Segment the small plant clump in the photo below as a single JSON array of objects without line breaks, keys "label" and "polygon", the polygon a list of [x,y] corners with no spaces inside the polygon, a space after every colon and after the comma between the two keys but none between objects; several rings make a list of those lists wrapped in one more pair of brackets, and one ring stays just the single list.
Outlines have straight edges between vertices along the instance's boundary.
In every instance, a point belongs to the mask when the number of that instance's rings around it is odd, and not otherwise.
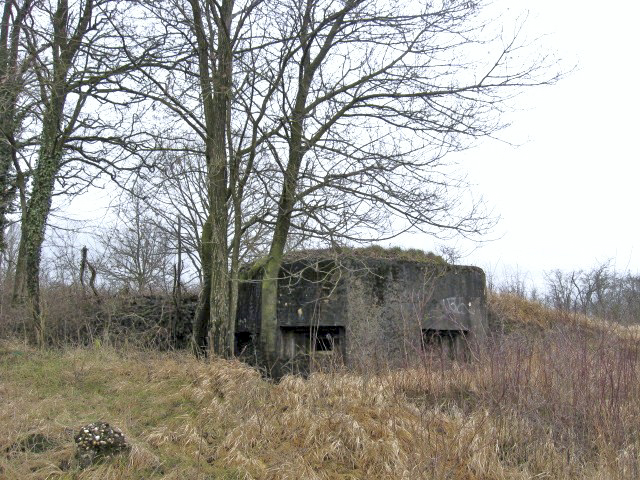
[{"label": "small plant clump", "polygon": [[117,428],[111,426],[105,422],[91,423],[80,428],[79,432],[75,437],[75,442],[78,449],[76,457],[79,462],[80,466],[84,468],[99,460],[111,457],[117,454],[127,451],[129,447],[122,432]]}]

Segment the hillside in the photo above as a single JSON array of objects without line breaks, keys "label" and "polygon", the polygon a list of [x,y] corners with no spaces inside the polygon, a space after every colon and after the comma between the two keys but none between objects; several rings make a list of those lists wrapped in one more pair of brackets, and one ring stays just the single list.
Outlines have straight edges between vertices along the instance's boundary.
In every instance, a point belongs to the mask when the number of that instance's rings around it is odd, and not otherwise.
[{"label": "hillside", "polygon": [[[391,372],[319,373],[308,378],[286,377],[277,384],[263,379],[258,372],[238,362],[220,360],[200,361],[187,354],[113,349],[101,345],[90,349],[38,352],[12,341],[0,342],[0,478],[173,479],[413,479],[638,478],[640,471],[640,360],[634,328],[609,326],[594,320],[562,314],[512,296],[491,296],[492,319],[498,334],[468,362],[454,363],[435,355],[423,357],[421,366]],[[131,454],[81,471],[69,461],[74,453],[73,433],[80,426],[101,419],[121,428],[132,447]]]}]

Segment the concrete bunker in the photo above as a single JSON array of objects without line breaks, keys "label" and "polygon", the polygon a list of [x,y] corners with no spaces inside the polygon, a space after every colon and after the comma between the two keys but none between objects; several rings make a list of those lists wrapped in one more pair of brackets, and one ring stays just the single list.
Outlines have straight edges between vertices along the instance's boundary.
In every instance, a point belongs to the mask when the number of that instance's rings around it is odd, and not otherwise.
[{"label": "concrete bunker", "polygon": [[[469,342],[486,336],[487,322],[485,275],[480,268],[469,266],[454,266],[431,254],[400,256],[384,250],[372,254],[357,250],[344,253],[325,251],[297,252],[288,256],[283,263],[278,280],[277,331],[279,355],[289,371],[305,372],[319,368],[344,365],[350,368],[394,367],[409,366],[421,361],[425,354],[436,352],[454,358],[465,355]],[[256,361],[260,357],[257,340],[260,333],[260,277],[244,281],[240,286],[236,328],[236,352],[246,359]]]}]

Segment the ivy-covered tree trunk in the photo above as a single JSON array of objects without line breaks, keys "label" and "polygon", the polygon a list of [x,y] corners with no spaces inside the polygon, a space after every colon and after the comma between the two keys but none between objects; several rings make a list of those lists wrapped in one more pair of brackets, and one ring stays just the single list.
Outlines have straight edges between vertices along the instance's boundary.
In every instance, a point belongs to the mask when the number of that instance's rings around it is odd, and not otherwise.
[{"label": "ivy-covered tree trunk", "polygon": [[65,141],[73,128],[79,113],[78,107],[84,102],[78,103],[75,114],[64,126],[64,110],[68,94],[70,90],[69,73],[89,26],[93,11],[93,0],[86,0],[78,18],[75,31],[69,32],[70,20],[68,0],[58,0],[56,9],[51,18],[52,63],[50,79],[39,86],[47,93],[37,165],[34,170],[32,191],[23,220],[21,231],[21,245],[17,264],[23,266],[22,279],[16,278],[16,287],[20,281],[26,288],[28,303],[32,309],[34,329],[38,345],[43,348],[45,339],[45,323],[40,301],[40,269],[42,246],[44,242],[47,221],[50,213],[56,177],[60,169]]},{"label": "ivy-covered tree trunk", "polygon": [[[5,251],[5,232],[7,225],[7,216],[13,197],[14,189],[11,183],[11,170],[13,161],[14,149],[13,145],[14,141],[12,132],[14,128],[8,118],[3,114],[0,119],[0,215],[0,252]],[[6,116],[12,115],[10,113]]]},{"label": "ivy-covered tree trunk", "polygon": [[25,240],[24,251],[26,255],[25,262],[26,291],[32,310],[37,344],[42,347],[44,343],[44,318],[41,311],[39,282],[42,245],[43,245],[47,221],[50,211],[55,178],[60,159],[58,153],[39,159],[44,165],[36,171],[34,179],[34,189],[30,201],[22,231]]},{"label": "ivy-covered tree trunk", "polygon": [[24,87],[22,77],[29,60],[21,58],[22,48],[20,41],[27,17],[30,13],[33,4],[32,0],[7,1],[2,9],[0,25],[0,252],[5,250],[5,230],[7,226],[7,215],[16,191],[16,186],[12,181],[11,170],[16,157],[15,135],[21,123],[18,119],[17,110],[18,99]]},{"label": "ivy-covered tree trunk", "polygon": [[52,96],[43,120],[43,129],[37,167],[34,173],[32,193],[27,205],[27,211],[24,217],[21,232],[21,248],[19,252],[25,255],[23,259],[18,258],[18,264],[24,266],[24,283],[29,304],[32,309],[34,330],[36,334],[36,342],[40,347],[44,346],[45,332],[44,316],[42,315],[40,299],[40,269],[42,246],[44,241],[47,222],[51,208],[55,179],[60,167],[63,141],[59,126],[63,111],[66,92],[62,86],[52,92]]}]

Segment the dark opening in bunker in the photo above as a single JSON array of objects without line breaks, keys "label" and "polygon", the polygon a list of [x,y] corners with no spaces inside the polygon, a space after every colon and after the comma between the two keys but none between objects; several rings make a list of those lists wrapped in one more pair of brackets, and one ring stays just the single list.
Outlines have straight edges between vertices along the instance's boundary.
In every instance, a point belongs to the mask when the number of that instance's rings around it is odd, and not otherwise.
[{"label": "dark opening in bunker", "polygon": [[253,345],[252,333],[248,332],[235,332],[235,350],[236,354],[241,355],[248,352]]},{"label": "dark opening in bunker", "polygon": [[466,341],[467,332],[463,330],[450,330],[422,329],[422,346],[425,351],[437,353],[453,358],[461,358],[464,354],[464,345]]},{"label": "dark opening in bunker", "polygon": [[341,327],[319,327],[313,332],[315,335],[315,351],[333,351],[340,345]]},{"label": "dark opening in bunker", "polygon": [[315,352],[339,352],[343,343],[344,327],[328,326],[318,326],[316,327],[281,327],[282,337],[282,353],[291,358],[301,354],[306,355]]}]

